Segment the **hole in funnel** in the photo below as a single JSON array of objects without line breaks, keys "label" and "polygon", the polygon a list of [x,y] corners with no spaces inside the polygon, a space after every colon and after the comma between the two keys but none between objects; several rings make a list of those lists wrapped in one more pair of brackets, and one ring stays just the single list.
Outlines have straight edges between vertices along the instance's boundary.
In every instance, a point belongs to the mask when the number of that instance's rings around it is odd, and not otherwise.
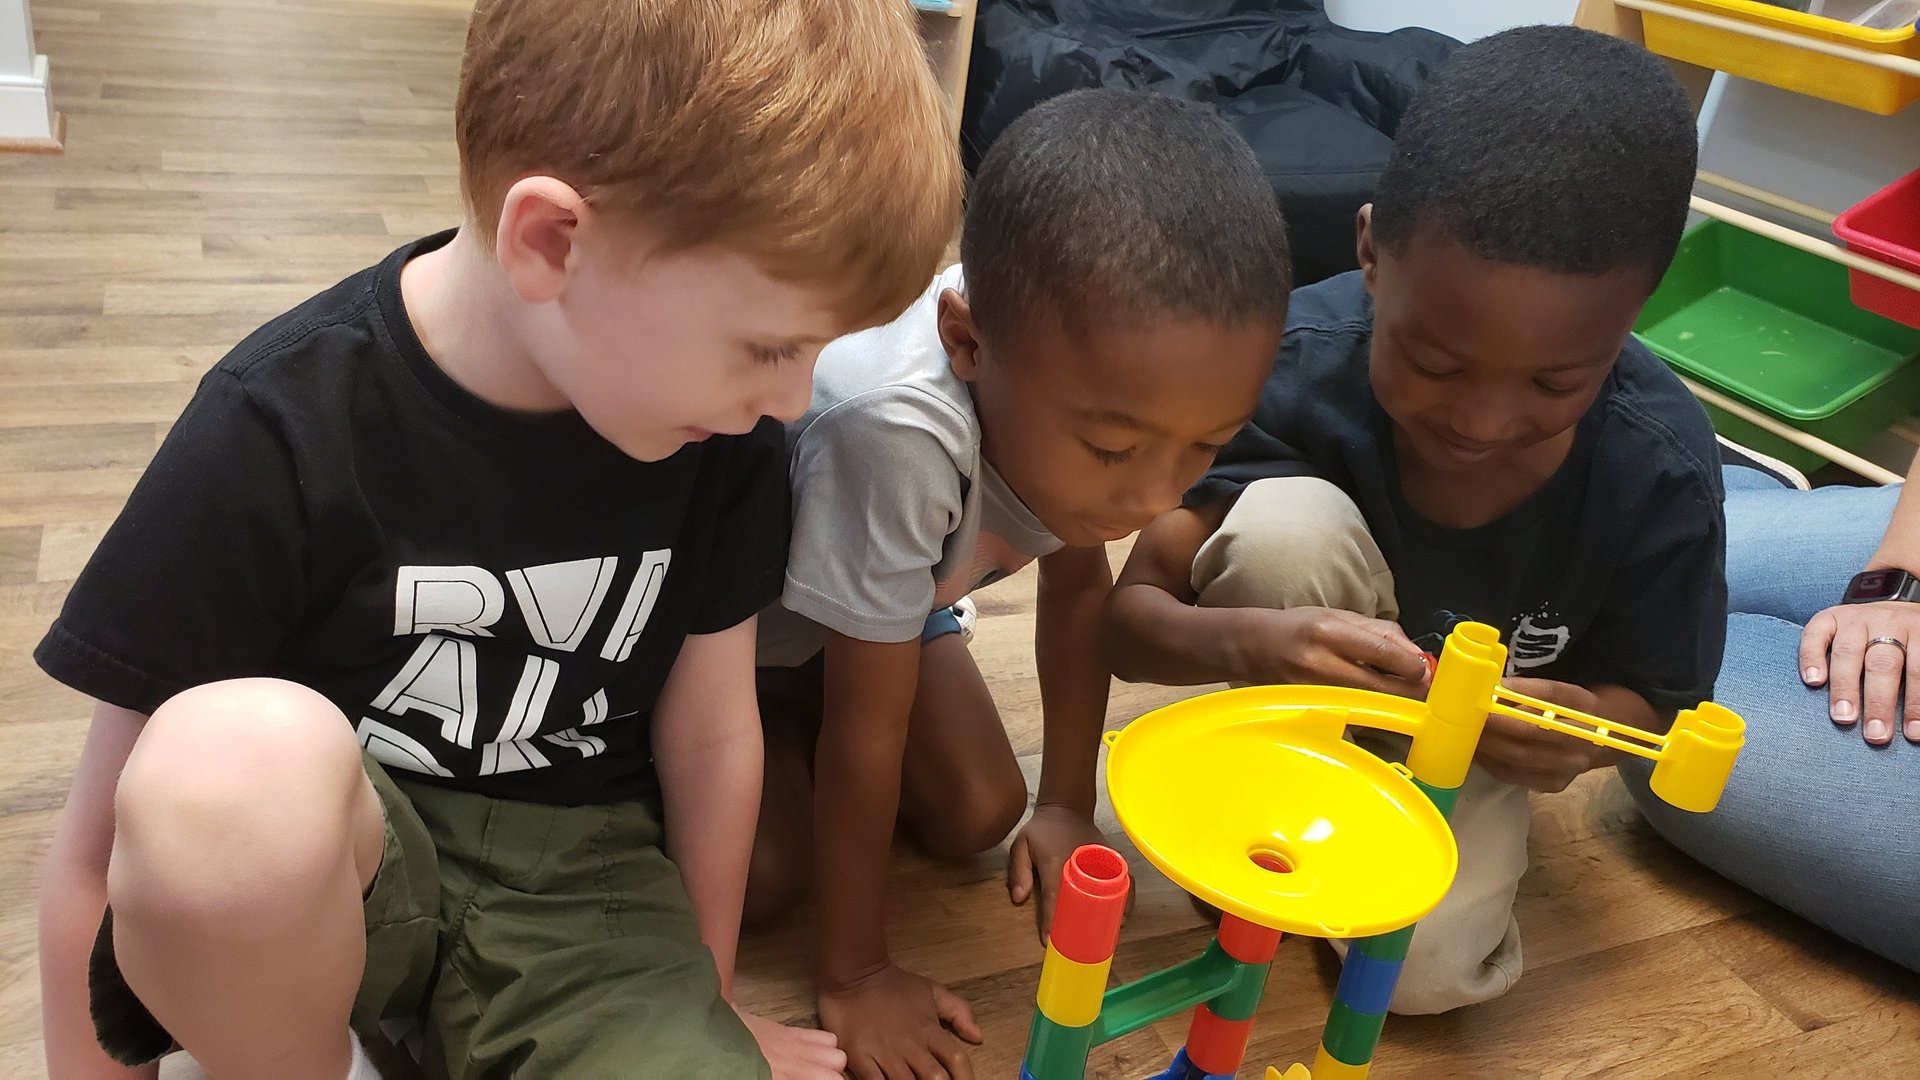
[{"label": "hole in funnel", "polygon": [[1289,859],[1275,849],[1262,847],[1249,851],[1249,859],[1259,868],[1275,874],[1287,874],[1292,872],[1293,868]]}]

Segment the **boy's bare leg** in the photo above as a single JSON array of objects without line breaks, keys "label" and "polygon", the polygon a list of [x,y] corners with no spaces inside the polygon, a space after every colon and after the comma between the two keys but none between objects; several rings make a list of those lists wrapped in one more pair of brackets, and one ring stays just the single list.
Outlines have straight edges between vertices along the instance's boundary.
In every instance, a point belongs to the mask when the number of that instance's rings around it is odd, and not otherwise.
[{"label": "boy's bare leg", "polygon": [[931,856],[944,859],[962,859],[994,847],[1012,831],[1026,810],[1028,791],[997,708],[962,636],[948,633],[922,645],[919,679],[904,752],[900,815],[914,841]]},{"label": "boy's bare leg", "polygon": [[766,739],[761,808],[749,867],[742,921],[746,928],[760,928],[786,915],[806,898],[812,887],[814,793],[810,774],[811,744],[803,746],[791,739]]},{"label": "boy's bare leg", "polygon": [[812,887],[814,795],[812,764],[821,718],[819,677],[809,670],[769,668],[757,672],[764,739],[762,803],[750,861],[742,919],[744,928],[760,928],[784,916],[805,899]]},{"label": "boy's bare leg", "polygon": [[116,794],[116,832],[108,879],[116,958],[128,984],[158,1020],[213,1076],[340,1080],[350,1070],[349,1016],[364,965],[363,894],[378,869],[384,842],[383,815],[349,723],[324,697],[295,684],[257,678],[209,685],[182,693],[156,711],[129,758]]}]

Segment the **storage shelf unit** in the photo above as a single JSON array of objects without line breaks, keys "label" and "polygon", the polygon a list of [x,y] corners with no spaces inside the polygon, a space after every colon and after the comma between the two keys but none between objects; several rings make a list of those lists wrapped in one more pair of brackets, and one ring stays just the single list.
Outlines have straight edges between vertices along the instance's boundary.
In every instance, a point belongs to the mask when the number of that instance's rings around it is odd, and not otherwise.
[{"label": "storage shelf unit", "polygon": [[[1641,18],[1649,14],[1667,22],[1651,43],[1658,52],[1664,43],[1685,63],[1713,62],[1719,70],[1760,77],[1793,90],[1857,107],[1867,123],[1885,122],[1869,114],[1891,115],[1920,95],[1920,56],[1911,33],[1825,33],[1818,24],[1824,21],[1751,3],[1705,5],[1667,0],[1584,0],[1575,22],[1646,44]],[[1691,202],[1694,212],[1907,289],[1920,290],[1920,275],[1852,251],[1829,239],[1835,213],[1742,179],[1703,170],[1697,189],[1718,189],[1791,224],[1747,212],[1718,199],[1696,194]],[[1706,403],[1818,456],[1880,483],[1899,479],[1893,454],[1871,455],[1833,444],[1691,379],[1688,386]],[[1726,74],[1715,74],[1703,106],[1703,129],[1708,128]],[[1920,420],[1894,424],[1892,431],[1920,444]],[[1890,183],[1920,164],[1920,148],[1915,148],[1902,168],[1879,180]],[[1858,75],[1847,85],[1836,85],[1836,73],[1864,72],[1872,90],[1857,90]],[[1670,28],[1676,26],[1698,32],[1687,38],[1685,47],[1674,48]],[[1723,50],[1721,62],[1699,47],[1703,41]],[[1809,355],[1795,362],[1820,363],[1819,357]],[[1896,146],[1902,134],[1888,131]],[[1778,18],[1750,17],[1763,12]]]}]

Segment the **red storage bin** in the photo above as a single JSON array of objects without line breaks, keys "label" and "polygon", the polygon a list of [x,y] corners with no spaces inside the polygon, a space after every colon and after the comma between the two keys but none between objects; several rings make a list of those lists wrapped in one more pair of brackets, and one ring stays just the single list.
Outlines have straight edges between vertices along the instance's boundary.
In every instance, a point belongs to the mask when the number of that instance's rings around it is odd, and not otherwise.
[{"label": "red storage bin", "polygon": [[[1913,172],[1845,211],[1834,221],[1833,231],[1849,250],[1876,259],[1912,273],[1920,273],[1920,171]],[[1856,305],[1909,325],[1920,327],[1920,291],[1856,270],[1850,270],[1850,297]]]}]

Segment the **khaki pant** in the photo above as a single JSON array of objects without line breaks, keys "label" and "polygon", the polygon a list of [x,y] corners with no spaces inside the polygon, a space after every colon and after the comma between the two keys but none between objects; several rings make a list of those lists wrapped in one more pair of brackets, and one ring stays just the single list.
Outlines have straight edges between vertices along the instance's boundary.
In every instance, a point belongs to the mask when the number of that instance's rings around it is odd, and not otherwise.
[{"label": "khaki pant", "polygon": [[[1335,485],[1313,478],[1271,478],[1250,484],[1196,557],[1191,578],[1201,606],[1289,608],[1308,606],[1335,608],[1383,619],[1399,618],[1391,573],[1353,501]],[[1523,968],[1519,932],[1511,913],[1519,882],[1528,865],[1529,802],[1526,789],[1498,781],[1476,765],[1471,767],[1450,818],[1459,851],[1459,872],[1447,896],[1415,931],[1392,1003],[1392,1011],[1404,1014],[1437,1013],[1495,998],[1510,989]],[[1357,740],[1385,757],[1404,758],[1407,739],[1384,733],[1362,733]]]}]

